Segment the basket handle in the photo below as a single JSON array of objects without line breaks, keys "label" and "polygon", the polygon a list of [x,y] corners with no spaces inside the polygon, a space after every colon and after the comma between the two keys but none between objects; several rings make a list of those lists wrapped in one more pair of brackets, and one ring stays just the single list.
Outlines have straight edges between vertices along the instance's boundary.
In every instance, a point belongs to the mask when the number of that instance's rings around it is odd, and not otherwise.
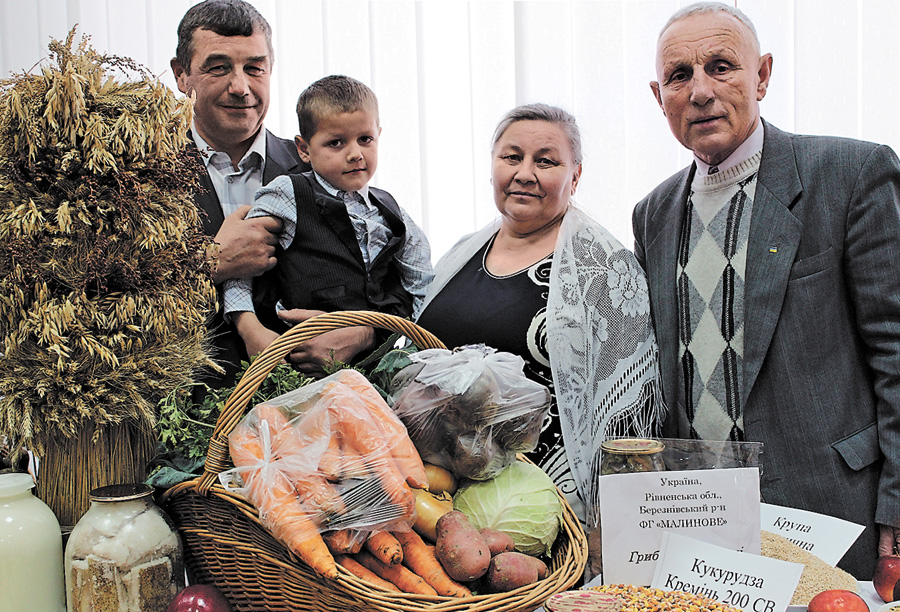
[{"label": "basket handle", "polygon": [[205,496],[217,479],[218,473],[228,468],[229,459],[228,436],[242,419],[249,403],[259,387],[273,369],[298,345],[327,332],[347,327],[366,326],[381,328],[401,333],[420,348],[447,348],[438,338],[409,320],[392,315],[370,311],[343,311],[317,315],[293,327],[278,338],[259,355],[243,375],[224,405],[210,439],[204,470],[197,485],[197,491]]}]

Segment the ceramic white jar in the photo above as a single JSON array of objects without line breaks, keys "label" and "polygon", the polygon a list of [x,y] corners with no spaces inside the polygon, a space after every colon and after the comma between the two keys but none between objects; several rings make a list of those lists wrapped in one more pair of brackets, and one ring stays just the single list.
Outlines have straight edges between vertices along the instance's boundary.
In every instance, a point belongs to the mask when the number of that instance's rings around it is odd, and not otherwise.
[{"label": "ceramic white jar", "polygon": [[62,538],[60,525],[52,510],[42,501],[31,494],[34,482],[30,474],[23,473],[0,474],[0,612],[62,612],[66,610]]}]

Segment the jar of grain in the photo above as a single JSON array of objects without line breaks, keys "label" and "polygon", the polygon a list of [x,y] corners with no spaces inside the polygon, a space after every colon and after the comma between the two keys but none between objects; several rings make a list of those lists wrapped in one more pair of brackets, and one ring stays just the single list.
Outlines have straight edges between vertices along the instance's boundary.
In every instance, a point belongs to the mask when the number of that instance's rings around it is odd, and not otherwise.
[{"label": "jar of grain", "polygon": [[181,542],[170,519],[152,500],[153,488],[142,484],[124,484],[97,488],[90,493],[91,507],[75,526],[69,538],[65,552],[66,584],[69,612],[164,612],[178,590],[184,586],[184,577]]},{"label": "jar of grain", "polygon": [[601,443],[601,475],[644,472],[661,471],[665,469],[661,454],[664,449],[663,443],[657,440],[637,438],[624,438],[620,439],[607,440]]},{"label": "jar of grain", "polygon": [[50,508],[41,500],[33,496],[31,490],[35,484],[30,474],[24,473],[0,474],[0,611],[63,612],[65,608],[62,538],[59,522]]}]

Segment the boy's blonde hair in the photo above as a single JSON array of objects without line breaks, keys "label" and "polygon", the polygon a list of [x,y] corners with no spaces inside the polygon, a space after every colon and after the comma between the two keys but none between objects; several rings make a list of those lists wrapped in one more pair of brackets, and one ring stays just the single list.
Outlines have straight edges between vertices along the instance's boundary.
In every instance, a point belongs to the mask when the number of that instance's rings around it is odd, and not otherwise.
[{"label": "boy's blonde hair", "polygon": [[299,96],[296,109],[301,137],[308,142],[317,131],[319,122],[326,114],[351,113],[360,110],[370,110],[375,113],[377,122],[378,108],[377,99],[373,91],[360,81],[344,75],[330,75],[311,84]]}]

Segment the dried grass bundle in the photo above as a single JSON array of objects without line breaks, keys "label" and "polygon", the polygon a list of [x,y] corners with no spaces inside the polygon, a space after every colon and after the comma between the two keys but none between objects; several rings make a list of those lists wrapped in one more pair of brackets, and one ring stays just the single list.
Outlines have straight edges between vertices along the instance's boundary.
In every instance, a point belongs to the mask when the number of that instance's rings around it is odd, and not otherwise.
[{"label": "dried grass bundle", "polygon": [[0,83],[0,349],[0,433],[39,449],[61,437],[76,438],[99,427],[131,423],[142,430],[152,430],[158,400],[191,379],[198,368],[209,365],[205,322],[217,304],[206,255],[211,242],[203,236],[193,196],[202,167],[187,149],[192,107],[129,59],[95,53],[86,36],[75,48],[73,29],[65,42],[50,42],[50,60],[35,74],[22,73]]}]

